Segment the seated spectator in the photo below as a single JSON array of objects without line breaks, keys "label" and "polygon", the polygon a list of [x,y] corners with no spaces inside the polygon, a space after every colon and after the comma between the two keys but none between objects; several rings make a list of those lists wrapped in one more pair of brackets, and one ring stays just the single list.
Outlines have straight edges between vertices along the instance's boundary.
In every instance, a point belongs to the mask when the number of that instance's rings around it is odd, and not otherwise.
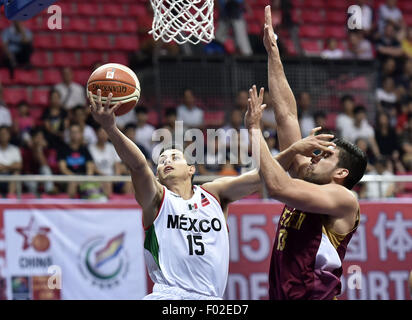
[{"label": "seated spectator", "polygon": [[244,124],[243,117],[239,109],[232,109],[230,113],[230,117],[228,122],[223,128],[219,137],[219,143],[224,143],[227,150],[230,148],[231,144],[235,144],[239,136],[242,142],[246,142],[249,140],[247,130],[240,130],[244,128]]},{"label": "seated spectator", "polygon": [[204,112],[200,108],[195,105],[195,97],[191,89],[185,89],[183,92],[183,103],[177,107],[177,121],[183,121],[183,126],[184,124],[185,129],[194,128],[203,128],[204,122]]},{"label": "seated spectator", "polygon": [[236,176],[239,174],[234,165],[230,163],[229,159],[226,159],[226,162],[221,166],[221,170],[218,173],[218,175],[225,176]]},{"label": "seated spectator", "polygon": [[391,21],[385,24],[384,32],[377,41],[376,46],[377,56],[380,61],[384,61],[388,58],[392,57],[396,59],[401,57],[403,54],[403,50],[399,41],[397,38],[394,24]]},{"label": "seated spectator", "polygon": [[374,58],[372,46],[369,40],[365,39],[362,32],[356,31],[350,31],[348,37],[348,48],[344,52],[343,57],[347,59],[359,59],[363,60],[372,59]]},{"label": "seated spectator", "polygon": [[380,151],[375,139],[375,135],[373,127],[368,123],[366,116],[367,116],[365,107],[361,105],[357,105],[354,110],[354,120],[352,126],[344,127],[342,131],[342,137],[353,143],[359,138],[363,138],[367,140],[370,147],[376,157],[380,157]]},{"label": "seated spectator", "polygon": [[399,149],[399,146],[397,142],[398,139],[395,130],[391,127],[388,114],[384,112],[380,112],[382,113],[378,113],[376,126],[375,133],[375,138],[379,148],[380,152],[382,155],[391,157],[393,153]]},{"label": "seated spectator", "polygon": [[[396,191],[396,187],[395,183],[391,182],[369,182],[365,184],[365,191],[361,193],[363,197],[370,199],[376,199],[380,198],[393,197]],[[380,158],[376,163],[374,169],[369,173],[372,174],[386,176],[395,176],[391,170],[390,160],[387,158]]]},{"label": "seated spectator", "polygon": [[207,147],[205,153],[204,160],[204,164],[200,163],[197,167],[198,171],[200,175],[217,175],[222,170],[223,166],[226,162],[226,150],[224,149],[219,150],[219,138],[217,135],[214,139],[210,138],[207,142]]},{"label": "seated spectator", "polygon": [[403,51],[406,57],[410,59],[411,57],[412,59],[412,26],[409,26],[407,29],[405,38],[403,39],[401,43]]},{"label": "seated spectator", "polygon": [[325,112],[321,110],[315,112],[313,117],[314,117],[315,126],[313,127],[319,127],[323,128],[317,134],[326,133],[330,134],[329,133],[333,134],[332,130],[327,126],[327,117]]},{"label": "seated spectator", "polygon": [[4,64],[9,68],[11,77],[12,79],[14,76],[14,69],[19,66],[26,67],[30,65],[30,59],[33,49],[32,42],[33,38],[32,34],[30,30],[24,26],[23,22],[19,21],[13,21],[12,25],[3,30],[2,35],[2,39],[3,47],[2,45]]},{"label": "seated spectator", "polygon": [[136,131],[135,142],[145,147],[145,148],[151,154],[153,146],[152,135],[155,129],[153,126],[147,123],[148,119],[148,112],[147,107],[141,106],[135,109],[137,121],[136,127]]},{"label": "seated spectator", "polygon": [[391,58],[389,58],[385,60],[382,66],[382,68],[378,75],[378,81],[377,85],[378,87],[382,87],[383,85],[383,80],[387,77],[391,77],[395,79],[395,78],[397,75],[396,63],[395,59]]},{"label": "seated spectator", "polygon": [[375,159],[376,160],[374,155],[370,148],[367,140],[363,138],[357,138],[355,142],[355,145],[367,155],[367,159],[368,163],[367,164],[366,173],[368,173],[373,170],[374,170],[372,163],[375,163]]},{"label": "seated spectator", "polygon": [[177,117],[177,112],[176,108],[167,108],[165,111],[165,119],[163,127],[164,128],[168,129],[171,133],[173,137],[174,136]]},{"label": "seated spectator", "polygon": [[[249,95],[247,90],[239,90],[236,96],[235,103],[234,107],[240,110],[242,114],[242,116],[244,116],[247,110],[248,105],[248,101]],[[266,91],[265,92],[266,94]]]},{"label": "seated spectator", "polygon": [[277,128],[276,123],[273,104],[270,100],[269,97],[269,92],[265,90],[264,95],[263,104],[266,104],[266,108],[263,110],[262,121],[262,131],[268,131],[272,133],[275,133]]},{"label": "seated spectator", "polygon": [[272,133],[268,131],[264,131],[263,134],[264,137],[272,156],[277,156],[275,155],[279,154],[279,149],[277,137],[275,133]]},{"label": "seated spectator", "polygon": [[124,129],[123,132],[125,135],[127,137],[135,143],[144,155],[147,160],[150,160],[150,154],[143,145],[139,144],[135,141],[136,133],[136,125],[132,124],[127,124]]},{"label": "seated spectator", "polygon": [[86,106],[86,99],[85,88],[81,85],[77,83],[73,82],[73,78],[72,69],[69,67],[65,67],[61,70],[63,82],[55,85],[55,89],[59,92],[62,106],[65,110],[69,110],[73,108],[78,105]]},{"label": "seated spectator", "polygon": [[[50,175],[58,173],[57,152],[55,149],[50,148],[47,140],[43,132],[43,128],[36,127],[32,129],[30,134],[31,138],[27,145],[23,150],[23,174],[33,174]],[[57,191],[53,182],[49,181],[44,183],[44,191],[48,193],[56,193]],[[38,183],[31,181],[26,183],[30,192],[34,194],[38,194]]]},{"label": "seated spectator", "polygon": [[[107,176],[114,175],[120,175],[121,171],[121,160],[116,151],[113,145],[108,140],[108,136],[106,132],[101,126],[96,129],[97,142],[94,144],[90,144],[88,148],[93,160],[96,167],[96,173],[99,175],[103,175]],[[102,184],[104,193],[107,197],[111,196],[113,190],[113,186],[111,182],[103,182]]]},{"label": "seated spectator", "polygon": [[380,5],[380,6],[378,10],[378,29],[379,33],[382,33],[388,23],[392,23],[393,24],[395,28],[399,29],[402,27],[403,23],[403,18],[401,10],[396,6],[397,2],[397,0],[386,0],[386,2]]},{"label": "seated spectator", "polygon": [[17,106],[18,114],[14,119],[13,128],[13,133],[18,136],[20,140],[26,143],[30,140],[30,131],[35,125],[34,119],[31,115],[29,106],[27,101],[20,101]]},{"label": "seated spectator", "polygon": [[46,140],[50,143],[52,147],[57,149],[63,141],[63,137],[65,129],[69,126],[69,120],[67,116],[67,112],[63,109],[60,100],[60,94],[57,90],[53,89],[49,93],[49,105],[44,111],[41,118],[45,129],[45,134]]},{"label": "seated spectator", "polygon": [[[95,166],[91,155],[87,148],[83,143],[83,137],[82,130],[79,124],[72,123],[69,128],[69,143],[60,146],[58,150],[58,161],[60,173],[64,175],[93,175],[95,172]],[[67,192],[72,199],[77,194],[78,182],[69,182],[67,188]]]},{"label": "seated spectator", "polygon": [[135,124],[137,123],[136,115],[135,111],[136,107],[134,109],[125,114],[120,116],[116,116],[116,124],[121,131],[124,130],[125,126],[130,123]]},{"label": "seated spectator", "polygon": [[235,42],[240,54],[243,55],[248,56],[253,54],[248,35],[247,30],[247,26],[246,22],[244,18],[244,12],[248,5],[246,1],[242,0],[218,0],[219,12],[219,20],[218,27],[216,31],[215,36],[216,40],[224,45],[228,38],[230,29],[232,28],[235,39]]},{"label": "seated spectator", "polygon": [[[0,175],[5,175],[20,174],[22,167],[22,159],[21,154],[19,148],[11,144],[10,145],[11,134],[10,127],[2,126],[0,128]],[[0,192],[4,198],[8,193],[15,193],[16,189],[16,185],[14,181],[9,183],[5,182],[0,182]]]},{"label": "seated spectator", "polygon": [[406,95],[410,85],[412,81],[412,58],[405,60],[405,62],[403,68],[403,72],[401,72],[399,76],[395,78],[396,82],[397,90],[399,96],[401,97]]},{"label": "seated spectator", "polygon": [[408,115],[408,122],[406,127],[400,138],[401,149],[403,154],[402,159],[402,160],[405,165],[406,169],[408,172],[412,171],[412,113],[411,111]]},{"label": "seated spectator", "polygon": [[345,95],[341,97],[340,101],[342,108],[342,112],[339,113],[336,118],[336,128],[338,132],[339,135],[342,135],[342,131],[343,131],[345,127],[352,126],[354,120],[353,116],[353,112],[355,105],[355,101],[352,95]]},{"label": "seated spectator", "polygon": [[362,14],[362,32],[366,35],[364,36],[369,37],[373,28],[373,10],[368,3],[369,3],[369,0],[358,0],[357,3],[361,8]]},{"label": "seated spectator", "polygon": [[[94,129],[90,126],[86,124],[87,114],[87,112],[86,107],[80,105],[73,108],[71,114],[71,122],[79,125],[82,131],[83,141],[86,145],[89,145],[94,144],[97,142],[97,138]],[[65,130],[64,142],[69,143],[70,139],[70,134],[69,129]]]},{"label": "seated spectator", "polygon": [[383,108],[384,109],[389,110],[395,107],[398,99],[396,92],[396,90],[394,80],[392,77],[386,77],[383,81],[383,83],[382,88],[377,88],[376,91],[376,98],[378,103],[379,109],[379,110]]},{"label": "seated spectator", "polygon": [[11,127],[12,125],[12,119],[10,111],[7,107],[4,101],[3,94],[3,87],[0,82],[0,126],[6,126]]},{"label": "seated spectator", "polygon": [[343,51],[337,46],[338,44],[336,39],[334,38],[328,38],[326,42],[326,47],[321,53],[321,57],[324,59],[339,59],[343,58]]},{"label": "seated spectator", "polygon": [[311,107],[311,98],[309,93],[307,92],[303,92],[299,95],[298,102],[298,116],[301,130],[302,134],[302,137],[305,137],[309,135],[311,131],[315,126],[314,120],[312,115],[310,111],[314,109]]}]

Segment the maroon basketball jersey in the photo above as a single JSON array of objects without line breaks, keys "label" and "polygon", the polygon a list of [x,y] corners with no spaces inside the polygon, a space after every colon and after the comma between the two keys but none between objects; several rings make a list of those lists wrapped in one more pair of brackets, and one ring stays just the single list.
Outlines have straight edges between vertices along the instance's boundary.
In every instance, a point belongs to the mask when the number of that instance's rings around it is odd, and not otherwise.
[{"label": "maroon basketball jersey", "polygon": [[340,277],[342,273],[342,264],[348,244],[359,223],[359,210],[355,225],[352,231],[344,235],[338,234],[326,227],[327,216],[313,213],[306,213],[294,208],[285,206],[279,221],[271,259],[269,278],[269,297],[274,300],[313,299],[334,299],[336,295],[340,294],[341,288]]}]

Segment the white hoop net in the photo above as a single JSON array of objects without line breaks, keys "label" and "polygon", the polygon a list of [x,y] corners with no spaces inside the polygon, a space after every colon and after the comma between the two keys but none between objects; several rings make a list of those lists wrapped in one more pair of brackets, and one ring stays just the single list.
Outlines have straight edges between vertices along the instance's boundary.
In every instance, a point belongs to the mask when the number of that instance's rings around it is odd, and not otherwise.
[{"label": "white hoop net", "polygon": [[164,42],[174,41],[179,44],[189,42],[193,44],[197,44],[201,41],[207,43],[211,42],[214,37],[213,10],[214,4],[214,0],[150,0],[153,8],[154,14],[151,33],[156,41],[161,38]]}]

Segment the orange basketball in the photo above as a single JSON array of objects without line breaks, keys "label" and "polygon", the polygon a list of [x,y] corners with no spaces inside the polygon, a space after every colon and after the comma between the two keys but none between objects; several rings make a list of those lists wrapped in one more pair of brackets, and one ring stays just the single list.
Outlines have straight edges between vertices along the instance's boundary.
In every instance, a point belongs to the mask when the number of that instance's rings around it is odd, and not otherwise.
[{"label": "orange basketball", "polygon": [[91,91],[95,101],[97,101],[97,90],[100,89],[102,97],[102,104],[104,104],[110,91],[113,95],[110,106],[114,106],[117,102],[121,101],[123,103],[115,113],[118,116],[125,114],[134,108],[140,97],[140,83],[135,73],[129,68],[123,65],[114,63],[110,63],[101,66],[94,71],[90,76],[87,83],[87,91]]}]

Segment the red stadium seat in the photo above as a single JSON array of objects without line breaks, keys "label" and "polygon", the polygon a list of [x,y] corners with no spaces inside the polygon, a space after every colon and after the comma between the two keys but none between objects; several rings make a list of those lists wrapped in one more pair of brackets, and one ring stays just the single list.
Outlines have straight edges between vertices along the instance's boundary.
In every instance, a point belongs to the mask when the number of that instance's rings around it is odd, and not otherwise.
[{"label": "red stadium seat", "polygon": [[411,2],[408,0],[406,1],[398,1],[398,3],[397,5],[402,12],[403,13],[412,13],[412,2]]},{"label": "red stadium seat", "polygon": [[126,54],[122,53],[118,53],[114,52],[116,53],[109,53],[108,57],[108,61],[111,63],[117,63],[125,65],[129,64],[128,63],[128,58]]},{"label": "red stadium seat", "polygon": [[47,51],[36,51],[32,54],[31,59],[31,64],[36,67],[46,67],[50,66],[50,62],[49,55]]},{"label": "red stadium seat", "polygon": [[93,26],[90,18],[71,18],[68,22],[68,30],[72,31],[81,32],[89,32],[94,31],[93,28]]},{"label": "red stadium seat", "polygon": [[136,4],[129,4],[127,10],[127,11],[130,16],[144,16],[149,14],[145,6],[146,5]]},{"label": "red stadium seat", "polygon": [[106,32],[115,33],[119,31],[121,31],[121,29],[119,26],[118,20],[113,18],[100,18],[96,20],[96,31],[102,32]]},{"label": "red stadium seat", "polygon": [[75,70],[73,75],[74,81],[82,85],[86,85],[88,78],[90,77],[91,71],[87,69],[82,69],[78,70]]},{"label": "red stadium seat", "polygon": [[39,49],[54,49],[59,48],[58,41],[58,40],[55,34],[41,35],[36,35],[35,33],[33,42],[34,48]]},{"label": "red stadium seat", "polygon": [[50,69],[48,70],[43,70],[43,83],[49,85],[54,85],[61,82],[62,79],[60,70],[56,69]]},{"label": "red stadium seat", "polygon": [[63,2],[61,1],[57,4],[61,7],[62,11],[62,14],[65,15],[74,15],[77,13],[77,9],[72,2]]},{"label": "red stadium seat", "polygon": [[325,15],[326,21],[327,22],[332,24],[341,25],[345,25],[348,18],[346,11],[338,11],[332,10],[330,11],[326,11]]},{"label": "red stadium seat", "polygon": [[158,126],[159,122],[159,115],[157,111],[149,111],[148,114],[148,118],[147,122],[156,127]]},{"label": "red stadium seat", "polygon": [[133,51],[139,49],[139,44],[138,40],[136,36],[117,36],[115,40],[115,48],[121,50]]},{"label": "red stadium seat", "polygon": [[302,48],[304,51],[306,55],[319,55],[321,51],[320,50],[319,46],[318,41],[310,40],[302,40],[301,43]]},{"label": "red stadium seat", "polygon": [[71,35],[72,34],[66,35],[68,34],[61,36],[61,47],[64,49],[70,49],[77,50],[85,48],[83,41],[83,38],[81,34],[77,34]]},{"label": "red stadium seat", "polygon": [[319,26],[315,26],[305,25],[306,26],[301,26],[299,30],[299,37],[304,38],[323,38],[323,27]]},{"label": "red stadium seat", "polygon": [[336,121],[337,113],[333,112],[328,112],[326,118],[326,128],[333,130],[336,130]]},{"label": "red stadium seat", "polygon": [[256,22],[249,22],[247,26],[247,30],[248,34],[255,35],[260,35],[262,31],[262,28],[260,24]]},{"label": "red stadium seat", "polygon": [[[325,6],[325,1],[323,0],[304,0],[303,4],[303,8],[304,7],[308,8],[307,7],[323,9]],[[338,0],[340,1],[342,0]]]},{"label": "red stadium seat", "polygon": [[29,100],[28,91],[24,88],[4,88],[4,101],[5,101],[7,105],[15,105],[22,100]]},{"label": "red stadium seat", "polygon": [[54,52],[53,61],[54,65],[57,67],[64,67],[66,66],[75,67],[78,65],[76,55],[74,52]]},{"label": "red stadium seat", "polygon": [[408,26],[412,26],[412,14],[404,14],[403,17],[404,21]]},{"label": "red stadium seat", "polygon": [[90,17],[91,16],[97,16],[101,14],[100,7],[98,4],[99,3],[77,3],[77,11],[79,15],[82,15]]},{"label": "red stadium seat", "polygon": [[136,20],[132,19],[123,19],[122,22],[122,26],[121,28],[123,32],[129,32],[133,33],[137,32],[138,28],[138,26]]},{"label": "red stadium seat", "polygon": [[332,26],[325,28],[325,38],[331,38],[342,39],[346,39],[347,37],[347,31],[345,27],[337,26]]},{"label": "red stadium seat", "polygon": [[10,73],[8,69],[3,68],[1,69],[0,70],[0,81],[2,85],[10,85],[14,83],[13,79],[10,78]]},{"label": "red stadium seat", "polygon": [[306,24],[307,23],[317,23],[321,24],[325,19],[324,16],[321,11],[317,10],[312,10],[308,11],[302,11],[300,17],[301,21]]},{"label": "red stadium seat", "polygon": [[206,111],[204,114],[204,122],[206,126],[221,126],[224,124],[225,112],[223,111]]},{"label": "red stadium seat", "polygon": [[37,70],[27,70],[17,69],[16,71],[15,69],[14,80],[15,85],[16,84],[29,85],[38,85],[42,82],[39,76],[39,74]]},{"label": "red stadium seat", "polygon": [[31,100],[33,104],[40,107],[44,107],[48,105],[49,99],[49,90],[47,89],[34,89],[32,93],[32,100]]},{"label": "red stadium seat", "polygon": [[125,11],[124,5],[120,3],[117,3],[113,4],[105,4],[103,7],[103,15],[105,16],[118,17],[122,17],[130,15],[130,13]]},{"label": "red stadium seat", "polygon": [[349,5],[346,1],[338,0],[340,1],[325,1],[324,4],[324,8],[333,9],[340,10],[338,11],[346,12]]},{"label": "red stadium seat", "polygon": [[108,37],[110,36],[88,36],[87,42],[87,46],[89,49],[102,50],[107,50],[112,48],[111,41],[112,40]]},{"label": "red stadium seat", "polygon": [[297,53],[295,46],[292,40],[293,39],[285,39],[284,42],[283,42],[287,50],[289,55],[296,55]]},{"label": "red stadium seat", "polygon": [[103,61],[103,55],[101,52],[97,52],[93,51],[94,52],[82,52],[80,58],[81,56],[81,66],[90,68],[94,63]]}]

